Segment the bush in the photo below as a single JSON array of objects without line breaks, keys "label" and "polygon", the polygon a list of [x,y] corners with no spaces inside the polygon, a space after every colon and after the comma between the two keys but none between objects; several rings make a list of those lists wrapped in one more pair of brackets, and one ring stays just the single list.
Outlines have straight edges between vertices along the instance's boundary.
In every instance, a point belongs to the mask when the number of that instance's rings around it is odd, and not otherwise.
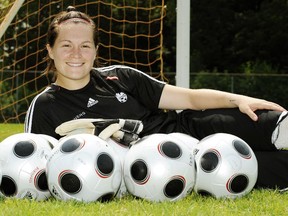
[{"label": "bush", "polygon": [[288,102],[287,98],[288,92],[287,86],[288,80],[288,76],[282,75],[278,75],[268,74],[264,75],[254,74],[239,74],[217,73],[208,73],[200,72],[202,73],[193,74],[191,77],[191,88],[208,88],[226,91],[261,98],[272,101],[278,103],[283,106],[288,108]]}]

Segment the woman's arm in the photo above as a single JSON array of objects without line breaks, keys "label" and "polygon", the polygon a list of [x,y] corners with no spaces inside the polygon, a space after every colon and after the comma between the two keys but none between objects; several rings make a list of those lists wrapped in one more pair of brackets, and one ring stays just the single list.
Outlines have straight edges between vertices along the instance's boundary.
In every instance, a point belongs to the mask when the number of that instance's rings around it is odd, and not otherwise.
[{"label": "woman's arm", "polygon": [[238,107],[240,111],[248,115],[252,119],[256,121],[258,118],[254,111],[261,109],[274,110],[281,111],[285,111],[285,109],[279,105],[275,103],[261,99],[230,93],[216,90],[208,89],[190,89],[178,87],[171,85],[166,84],[164,88],[161,96],[159,104],[159,108],[164,109],[170,109],[179,110],[188,109],[201,110],[217,108],[234,108]]}]

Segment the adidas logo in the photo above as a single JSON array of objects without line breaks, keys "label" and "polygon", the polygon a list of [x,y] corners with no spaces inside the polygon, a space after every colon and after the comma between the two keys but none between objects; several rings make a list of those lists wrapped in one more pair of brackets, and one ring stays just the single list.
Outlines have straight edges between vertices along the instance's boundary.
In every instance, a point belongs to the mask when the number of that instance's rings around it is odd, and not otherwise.
[{"label": "adidas logo", "polygon": [[89,108],[93,106],[98,103],[98,100],[95,100],[91,98],[89,98],[87,105],[88,109]]}]

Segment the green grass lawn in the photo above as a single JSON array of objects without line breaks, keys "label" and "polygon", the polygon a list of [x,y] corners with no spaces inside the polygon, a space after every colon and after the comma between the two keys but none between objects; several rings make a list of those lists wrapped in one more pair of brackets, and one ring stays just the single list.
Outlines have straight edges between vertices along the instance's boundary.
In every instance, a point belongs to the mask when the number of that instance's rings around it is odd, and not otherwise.
[{"label": "green grass lawn", "polygon": [[[276,216],[288,214],[288,192],[281,194],[275,190],[254,190],[244,197],[233,200],[227,199],[217,199],[210,197],[204,197],[197,194],[193,193],[185,198],[176,202],[171,202],[155,203],[133,198],[132,196],[128,196],[121,199],[115,199],[112,201],[105,203],[96,202],[90,203],[84,203],[69,201],[70,202],[59,201],[51,197],[51,198],[46,201],[40,201],[22,200],[11,198],[4,198],[0,199],[0,215],[14,215],[12,216],[21,215],[34,215],[43,215],[47,216],[52,215],[70,215],[122,215],[173,215],[177,216],[188,215],[222,215],[220,216],[229,215],[276,215]],[[13,134],[23,132],[23,125],[19,124],[0,124],[0,141]]]},{"label": "green grass lawn", "polygon": [[22,124],[0,124],[0,142],[7,137],[17,133],[21,133],[24,132],[24,125]]}]

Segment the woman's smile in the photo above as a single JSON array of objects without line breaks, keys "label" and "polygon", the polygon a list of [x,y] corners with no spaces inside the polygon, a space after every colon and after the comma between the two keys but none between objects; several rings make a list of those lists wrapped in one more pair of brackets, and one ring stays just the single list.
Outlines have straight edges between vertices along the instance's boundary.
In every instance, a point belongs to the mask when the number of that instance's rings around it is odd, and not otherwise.
[{"label": "woman's smile", "polygon": [[84,65],[84,63],[79,63],[67,62],[66,64],[70,66],[71,67],[80,67]]},{"label": "woman's smile", "polygon": [[55,67],[57,68],[57,76],[56,83],[61,86],[70,90],[74,89],[78,89],[83,87],[89,82],[90,78],[90,72],[93,67],[96,56],[96,49],[93,38],[93,30],[91,26],[85,23],[75,23],[71,22],[69,23],[65,23],[60,25],[58,38],[57,38],[53,47],[47,46],[50,58],[54,60]]}]

